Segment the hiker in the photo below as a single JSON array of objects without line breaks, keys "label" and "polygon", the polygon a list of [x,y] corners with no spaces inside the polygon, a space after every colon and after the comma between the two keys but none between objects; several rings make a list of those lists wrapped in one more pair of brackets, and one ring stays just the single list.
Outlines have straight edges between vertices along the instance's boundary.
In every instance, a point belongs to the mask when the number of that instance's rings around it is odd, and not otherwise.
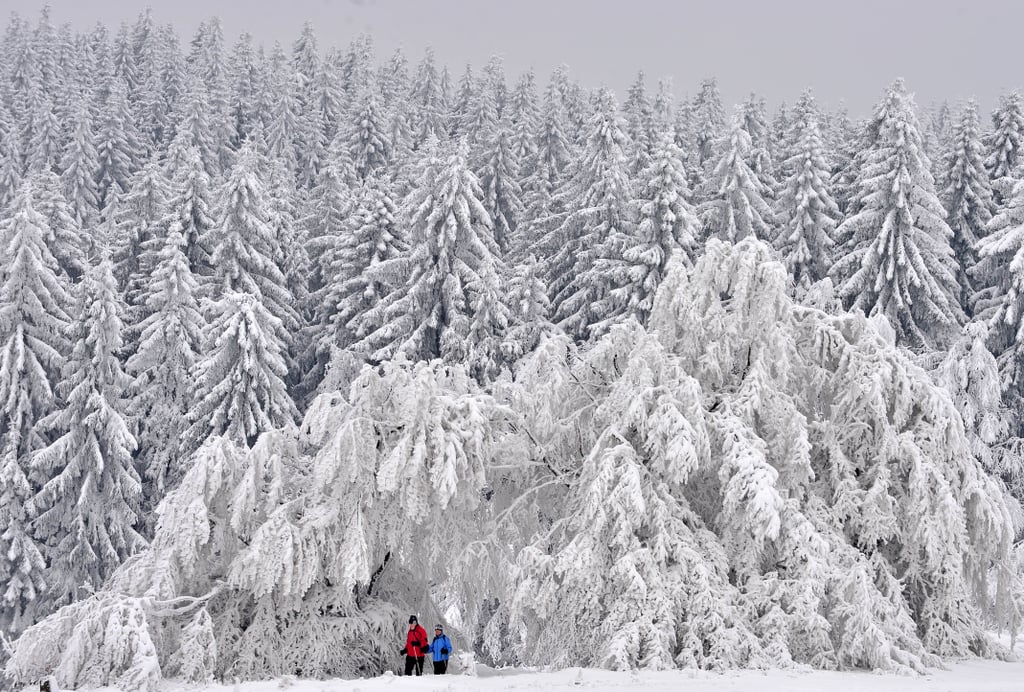
[{"label": "hiker", "polygon": [[405,667],[405,676],[412,675],[414,669],[417,676],[422,675],[425,654],[429,647],[426,631],[419,624],[416,616],[412,614],[409,618],[409,626],[405,647],[399,652],[406,656]]},{"label": "hiker", "polygon": [[432,654],[432,661],[435,675],[441,675],[445,674],[452,647],[450,639],[443,632],[442,624],[435,624],[434,637],[427,650]]}]

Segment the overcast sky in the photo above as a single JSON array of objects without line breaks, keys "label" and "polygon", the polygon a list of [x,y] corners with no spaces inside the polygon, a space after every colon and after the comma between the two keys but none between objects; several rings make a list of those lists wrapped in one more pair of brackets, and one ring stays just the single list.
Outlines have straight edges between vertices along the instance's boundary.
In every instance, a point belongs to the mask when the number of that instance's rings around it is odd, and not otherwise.
[{"label": "overcast sky", "polygon": [[[811,86],[821,101],[834,108],[843,98],[854,115],[865,115],[894,78],[902,75],[922,106],[944,98],[953,102],[973,95],[987,111],[1002,93],[1024,82],[1024,59],[1019,42],[1024,20],[1024,2],[1017,0],[675,0],[180,0],[147,3],[121,0],[50,0],[54,21],[85,29],[100,20],[113,28],[150,4],[158,22],[175,24],[185,44],[202,18],[220,15],[229,44],[244,30],[268,45],[276,40],[290,46],[305,20],[313,21],[321,46],[344,45],[361,32],[373,34],[379,58],[401,45],[414,64],[428,44],[457,77],[467,61],[479,67],[494,52],[503,56],[509,78],[532,66],[543,84],[552,69],[564,61],[586,87],[608,85],[621,93],[643,68],[652,87],[660,76],[672,76],[676,96],[692,94],[703,77],[717,75],[727,107],[753,90],[766,96],[774,108],[782,101],[792,102],[804,87]],[[30,0],[0,0],[0,8],[34,16],[43,3]]]}]

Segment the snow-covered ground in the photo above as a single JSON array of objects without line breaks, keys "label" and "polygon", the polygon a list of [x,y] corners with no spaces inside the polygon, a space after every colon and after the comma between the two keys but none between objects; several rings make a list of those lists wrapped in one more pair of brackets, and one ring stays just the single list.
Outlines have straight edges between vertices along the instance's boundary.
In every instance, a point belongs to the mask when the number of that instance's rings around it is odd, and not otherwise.
[{"label": "snow-covered ground", "polygon": [[450,675],[439,677],[428,675],[408,678],[388,675],[371,679],[351,680],[297,681],[292,685],[275,681],[211,687],[204,692],[279,692],[283,687],[290,692],[369,692],[407,690],[430,692],[494,692],[508,690],[553,692],[559,690],[583,689],[592,692],[635,690],[646,692],[905,692],[928,691],[955,692],[1021,692],[1024,688],[1024,662],[1009,663],[981,660],[968,660],[950,665],[950,670],[936,670],[927,675],[911,677],[860,672],[842,672],[774,670],[765,672],[749,671],[734,671],[717,674],[699,671],[678,671],[623,673],[591,669],[572,669],[555,672],[498,671],[482,670],[480,676]]}]

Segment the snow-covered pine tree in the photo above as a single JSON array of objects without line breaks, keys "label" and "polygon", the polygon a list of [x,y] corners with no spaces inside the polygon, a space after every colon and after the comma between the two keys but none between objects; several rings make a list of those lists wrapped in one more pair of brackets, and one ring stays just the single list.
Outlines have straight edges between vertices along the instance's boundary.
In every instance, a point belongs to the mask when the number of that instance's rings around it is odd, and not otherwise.
[{"label": "snow-covered pine tree", "polygon": [[184,436],[192,403],[191,383],[200,346],[203,321],[196,298],[198,285],[189,265],[184,237],[178,228],[173,228],[163,241],[163,245],[155,258],[157,262],[141,300],[147,316],[135,327],[139,334],[137,347],[127,363],[127,371],[133,380],[128,390],[131,400],[128,409],[138,423],[140,432],[137,462],[143,473],[145,506],[154,507],[168,490],[176,486],[186,471]]},{"label": "snow-covered pine tree", "polygon": [[510,95],[508,114],[512,130],[512,150],[516,160],[522,163],[530,159],[538,149],[536,138],[539,127],[540,117],[540,111],[537,100],[536,78],[533,70],[527,70],[521,77]]},{"label": "snow-covered pine tree", "polygon": [[614,312],[614,305],[608,299],[611,285],[607,262],[621,261],[622,252],[632,238],[635,227],[632,205],[632,192],[624,149],[627,140],[613,94],[605,88],[598,94],[595,112],[587,123],[585,147],[556,194],[556,204],[566,212],[542,241],[542,247],[552,248],[553,254],[545,258],[545,276],[552,299],[553,321],[579,340],[590,338],[590,327]]},{"label": "snow-covered pine tree", "polygon": [[45,244],[45,220],[33,207],[28,183],[20,190],[11,209],[0,225],[0,244],[6,251],[0,270],[0,403],[0,514],[0,581],[6,585],[0,596],[0,629],[13,635],[35,620],[46,609],[39,607],[50,579],[46,574],[46,565],[31,526],[35,475],[30,466],[31,455],[45,445],[48,439],[36,425],[59,405],[56,390],[68,348],[66,339],[68,298],[64,278],[58,274],[58,265]]},{"label": "snow-covered pine tree", "polygon": [[506,340],[510,361],[515,362],[536,348],[545,334],[553,333],[554,329],[549,319],[550,305],[547,289],[541,274],[542,266],[534,255],[528,255],[515,263],[509,280],[507,302],[510,313],[510,326]]},{"label": "snow-covered pine tree", "polygon": [[1024,502],[1024,466],[1010,437],[1019,433],[1012,421],[1011,410],[1004,405],[1002,394],[1002,375],[997,361],[988,348],[988,325],[981,321],[972,321],[966,325],[961,336],[951,347],[934,373],[937,383],[948,391],[963,420],[972,454],[990,474],[1001,479],[1018,502]]},{"label": "snow-covered pine tree", "polygon": [[92,126],[92,117],[87,103],[81,101],[75,109],[71,138],[66,148],[61,162],[63,189],[70,208],[71,214],[80,228],[91,227],[98,219],[99,199],[95,178],[99,170],[99,161],[94,141],[95,137]]},{"label": "snow-covered pine tree", "polygon": [[652,307],[655,295],[665,275],[670,262],[675,261],[691,267],[697,248],[697,240],[700,232],[693,208],[686,200],[689,195],[683,162],[683,152],[679,149],[670,133],[665,133],[655,144],[649,165],[639,175],[635,215],[638,220],[635,238],[625,246],[622,257],[624,261],[614,265],[612,294],[616,296],[615,304],[621,306],[619,316],[632,315],[645,324]]},{"label": "snow-covered pine tree", "polygon": [[982,163],[982,144],[979,133],[979,124],[976,105],[972,100],[964,108],[960,120],[954,128],[952,136],[952,148],[947,152],[943,180],[945,184],[942,200],[953,235],[951,244],[957,263],[957,273],[961,303],[965,312],[970,316],[972,309],[972,299],[978,288],[973,279],[974,267],[977,263],[977,245],[994,213],[995,207],[989,180]]},{"label": "snow-covered pine tree", "polygon": [[540,247],[544,239],[551,236],[552,232],[561,222],[559,214],[560,204],[554,197],[563,180],[563,173],[568,163],[573,157],[570,148],[571,139],[566,136],[563,127],[564,116],[559,102],[555,83],[551,82],[546,89],[542,113],[537,128],[530,136],[535,139],[536,149],[532,156],[520,162],[523,178],[521,184],[524,215],[519,227],[518,237],[514,239],[511,256],[517,258],[533,254],[539,256],[556,252],[556,247]]},{"label": "snow-covered pine tree", "polygon": [[5,210],[13,200],[20,186],[22,177],[22,160],[20,142],[13,117],[9,117],[6,106],[0,105],[0,210]]},{"label": "snow-covered pine tree", "polygon": [[266,308],[258,295],[237,292],[227,285],[217,301],[208,304],[209,317],[203,335],[202,357],[197,364],[193,397],[184,444],[187,453],[196,450],[209,438],[223,436],[238,445],[253,445],[262,432],[294,422],[298,414],[284,382],[287,371],[281,321]]},{"label": "snow-covered pine tree", "polygon": [[413,214],[410,222],[409,255],[401,260],[408,276],[405,282],[362,316],[357,327],[365,336],[355,347],[374,361],[390,358],[400,353],[413,360],[428,360],[439,357],[450,362],[463,362],[479,344],[470,341],[472,333],[483,334],[497,326],[477,324],[488,315],[481,310],[501,310],[502,306],[482,305],[478,298],[483,295],[501,296],[500,284],[503,264],[491,231],[491,222],[482,203],[483,191],[467,163],[468,146],[463,140],[441,160],[435,159],[425,167],[418,187],[407,205]]},{"label": "snow-covered pine tree", "polygon": [[956,261],[950,246],[953,235],[935,191],[930,164],[924,153],[912,99],[901,80],[896,80],[876,109],[874,121],[878,125],[872,146],[867,151],[857,185],[856,214],[846,218],[837,230],[837,236],[848,238],[849,253],[837,259],[832,272],[847,303],[871,315],[882,315],[890,321],[900,343],[919,349],[941,348],[949,342],[964,320],[956,277]]},{"label": "snow-covered pine tree", "polygon": [[514,150],[513,134],[509,120],[504,117],[492,130],[481,152],[483,156],[483,164],[476,172],[484,194],[483,203],[492,221],[493,236],[503,257],[508,254],[517,235],[518,227],[524,215],[524,209],[522,201],[522,191],[518,182],[520,165]]},{"label": "snow-covered pine tree", "polygon": [[441,139],[446,136],[445,115],[447,111],[440,85],[433,50],[428,47],[423,58],[417,67],[412,89],[409,95],[413,105],[411,123],[414,134],[414,146],[418,148],[432,136]]},{"label": "snow-covered pine tree", "polygon": [[832,263],[833,236],[840,211],[831,194],[828,161],[820,130],[818,113],[812,96],[808,90],[801,97],[795,109],[787,137],[788,143],[782,168],[785,177],[776,206],[776,216],[779,228],[775,244],[782,255],[796,285],[803,290],[827,276]]},{"label": "snow-covered pine tree", "polygon": [[390,146],[386,134],[386,128],[382,112],[378,106],[376,97],[372,89],[367,89],[356,102],[362,105],[354,110],[347,137],[351,161],[360,180],[364,180],[388,165],[390,157]]},{"label": "snow-covered pine tree", "polygon": [[45,240],[50,251],[56,260],[61,273],[72,282],[76,281],[85,273],[87,266],[86,252],[90,244],[80,225],[76,220],[63,191],[64,187],[59,177],[51,172],[34,173],[27,179],[33,198],[32,205],[46,220],[45,229],[48,233]]},{"label": "snow-covered pine tree", "polygon": [[106,97],[99,116],[96,130],[98,167],[96,173],[97,192],[101,208],[109,204],[112,191],[126,191],[129,187],[129,181],[136,170],[142,154],[138,129],[132,115],[128,98],[128,89],[123,79],[115,78],[106,87]]},{"label": "snow-covered pine tree", "polygon": [[[172,162],[175,158],[173,152],[194,148],[199,156],[204,170],[208,177],[218,176],[221,171],[217,145],[213,136],[207,92],[200,81],[193,79],[187,79],[186,90],[178,101],[178,112],[174,118],[175,134],[170,147],[172,154],[168,157]],[[172,179],[177,170],[170,170],[168,174]]]},{"label": "snow-covered pine tree", "polygon": [[719,158],[710,175],[705,181],[701,197],[704,201],[696,208],[706,236],[733,242],[752,236],[771,242],[774,238],[774,220],[771,209],[765,200],[767,191],[748,163],[751,150],[751,138],[742,125],[742,114],[738,114],[731,129],[718,145]]},{"label": "snow-covered pine tree", "polygon": [[408,247],[399,230],[396,208],[389,180],[380,176],[372,176],[358,189],[343,233],[339,234],[339,244],[331,256],[331,263],[325,275],[328,281],[322,291],[316,318],[320,331],[317,347],[320,361],[325,364],[333,349],[348,349],[362,336],[385,325],[364,320],[364,314],[392,291],[403,287],[406,277],[400,266]]},{"label": "snow-covered pine tree", "polygon": [[1019,92],[1015,91],[1000,98],[999,105],[992,115],[993,129],[986,138],[986,152],[984,164],[989,176],[997,206],[1002,206],[1009,201],[1019,165],[1024,159],[1024,153],[1021,149],[1024,136],[1024,100]]},{"label": "snow-covered pine tree", "polygon": [[694,144],[697,155],[696,167],[703,168],[708,161],[714,157],[716,145],[724,134],[726,127],[726,117],[716,79],[711,78],[703,81],[688,113],[692,123],[695,136]]},{"label": "snow-covered pine tree", "polygon": [[764,190],[764,195],[767,200],[774,200],[778,182],[776,178],[775,165],[771,154],[772,144],[765,99],[752,93],[747,100],[739,107],[739,115],[743,129],[751,136],[751,146],[747,160],[751,169],[761,182]]},{"label": "snow-covered pine tree", "polygon": [[[199,277],[210,277],[213,271],[210,254],[212,250],[208,245],[208,234],[214,223],[211,213],[211,180],[204,167],[199,150],[191,145],[177,150],[177,157],[169,159],[166,174],[171,181],[167,205],[167,219],[165,224],[169,231],[177,230],[184,238],[186,255],[193,273]],[[172,143],[172,153],[176,149]]]},{"label": "snow-covered pine tree", "polygon": [[37,83],[33,88],[34,92],[30,101],[30,123],[28,127],[29,138],[25,143],[26,167],[30,173],[58,172],[63,152],[62,144],[63,140],[61,124],[52,101],[52,95],[46,95],[42,90],[42,86]]},{"label": "snow-covered pine tree", "polygon": [[264,304],[275,318],[280,342],[287,346],[300,324],[300,319],[283,273],[276,259],[280,254],[280,245],[270,221],[270,205],[261,179],[258,155],[253,146],[247,143],[239,153],[237,160],[219,191],[215,223],[207,234],[206,243],[211,249],[211,259],[214,272],[213,297],[217,298],[228,292],[249,294]]},{"label": "snow-covered pine tree", "polygon": [[54,605],[63,605],[83,596],[85,591],[98,589],[120,564],[147,544],[139,532],[141,485],[131,457],[137,445],[125,418],[123,393],[129,379],[123,372],[119,358],[122,347],[121,304],[109,259],[102,261],[85,275],[77,304],[77,314],[70,333],[73,342],[71,354],[63,369],[63,380],[59,387],[65,407],[48,415],[41,423],[56,435],[50,444],[33,455],[32,466],[46,480],[32,501],[39,512],[33,523],[40,539],[46,543],[50,580],[48,598]]},{"label": "snow-covered pine tree", "polygon": [[116,210],[107,210],[108,215],[113,211],[113,234],[109,239],[114,267],[114,274],[126,305],[126,340],[131,351],[137,336],[134,330],[145,313],[143,292],[157,263],[157,256],[165,239],[166,230],[163,226],[168,217],[166,207],[170,186],[159,164],[151,160],[131,178],[127,193],[119,197]]},{"label": "snow-covered pine tree", "polygon": [[1019,411],[1024,410],[1024,349],[1021,337],[1024,301],[1024,266],[1020,263],[1024,253],[1024,183],[1018,182],[1014,186],[1006,203],[989,222],[977,248],[979,258],[972,275],[980,287],[974,301],[975,319],[988,325],[988,346],[999,362],[1005,403],[1011,408],[1013,419],[1018,422],[1014,435],[1021,435]]},{"label": "snow-covered pine tree", "polygon": [[353,191],[357,186],[357,177],[343,141],[339,135],[331,145],[325,165],[320,170],[317,182],[306,198],[305,207],[301,213],[301,222],[304,227],[307,245],[306,251],[311,265],[308,281],[309,290],[314,297],[323,287],[328,279],[334,252],[341,240],[352,202]]},{"label": "snow-covered pine tree", "polygon": [[632,175],[638,174],[649,165],[657,137],[654,130],[653,113],[651,103],[645,92],[645,74],[641,71],[634,82],[627,91],[627,97],[623,104],[622,110],[625,121],[625,130],[630,142],[629,150],[630,170]]}]

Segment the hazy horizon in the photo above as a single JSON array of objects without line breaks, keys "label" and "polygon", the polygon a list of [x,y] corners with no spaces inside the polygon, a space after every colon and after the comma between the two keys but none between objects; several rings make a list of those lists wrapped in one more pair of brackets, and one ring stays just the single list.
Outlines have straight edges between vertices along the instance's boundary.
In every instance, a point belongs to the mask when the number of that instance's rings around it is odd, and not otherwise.
[{"label": "hazy horizon", "polygon": [[[727,108],[754,92],[766,97],[773,112],[781,102],[791,103],[808,86],[826,107],[834,109],[843,101],[855,117],[867,115],[895,77],[903,77],[921,107],[946,99],[953,105],[973,95],[986,114],[1003,94],[1019,85],[1015,30],[1024,20],[1024,2],[888,2],[884,0],[863,0],[857,4],[806,0],[667,3],[647,0],[624,3],[524,0],[514,3],[455,0],[295,0],[285,4],[260,0],[243,4],[208,0],[179,0],[173,3],[105,2],[98,0],[51,0],[52,20],[83,31],[99,21],[114,30],[122,22],[131,22],[148,5],[158,23],[173,23],[185,44],[203,19],[220,16],[229,48],[243,31],[268,46],[277,41],[290,47],[306,20],[313,24],[322,51],[332,45],[343,46],[363,32],[372,35],[379,60],[401,46],[414,65],[428,45],[457,78],[467,62],[480,68],[493,53],[503,56],[509,81],[532,66],[542,86],[553,69],[564,62],[585,87],[610,86],[621,96],[642,69],[652,90],[660,77],[672,77],[676,97],[692,96],[703,78],[716,76]],[[23,0],[5,0],[3,7],[32,19],[45,4]]]}]

